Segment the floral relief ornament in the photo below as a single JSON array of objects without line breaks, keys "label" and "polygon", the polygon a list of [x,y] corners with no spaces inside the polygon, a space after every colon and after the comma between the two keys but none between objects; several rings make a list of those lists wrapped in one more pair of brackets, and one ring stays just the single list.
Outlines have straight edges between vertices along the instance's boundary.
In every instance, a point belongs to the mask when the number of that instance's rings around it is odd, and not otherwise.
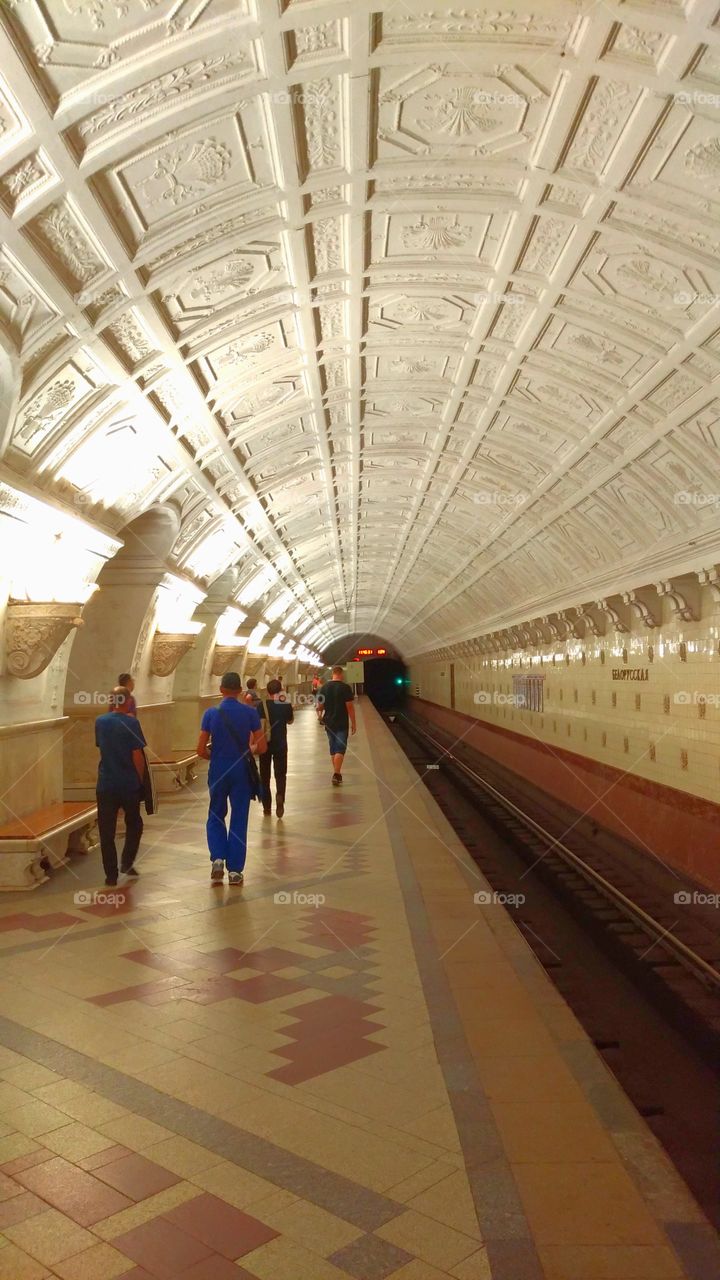
[{"label": "floral relief ornament", "polygon": [[159,193],[147,196],[150,205],[158,205],[167,202],[177,206],[187,199],[199,197],[215,186],[225,177],[232,164],[232,157],[228,148],[217,140],[210,138],[204,140],[179,146],[160,154],[155,160],[155,167],[150,175],[138,183],[139,187],[147,188],[152,184],[162,184]]}]

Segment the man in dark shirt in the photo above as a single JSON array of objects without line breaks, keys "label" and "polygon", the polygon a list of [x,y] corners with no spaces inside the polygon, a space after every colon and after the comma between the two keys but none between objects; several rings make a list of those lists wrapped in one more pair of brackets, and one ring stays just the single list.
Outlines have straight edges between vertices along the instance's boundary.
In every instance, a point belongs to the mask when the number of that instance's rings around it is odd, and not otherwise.
[{"label": "man in dark shirt", "polygon": [[[230,885],[243,884],[247,847],[247,827],[252,796],[250,776],[245,753],[262,754],[266,748],[259,715],[254,708],[239,700],[242,690],[240,676],[234,672],[228,672],[221,679],[222,703],[205,711],[202,721],[197,751],[200,757],[210,760],[208,779],[210,798],[206,830],[211,862],[211,881],[222,883],[226,864]],[[229,802],[231,811],[229,829],[225,828]]]},{"label": "man in dark shirt", "polygon": [[111,710],[95,720],[95,742],[100,751],[97,786],[98,826],[106,885],[117,885],[118,862],[115,838],[118,813],[123,810],[125,817],[125,838],[120,865],[122,874],[137,875],[134,864],[143,830],[143,822],[140,812],[145,764],[143,752],[145,740],[139,721],[127,712],[127,701],[130,695],[125,687],[117,686],[111,694]]},{"label": "man in dark shirt", "polygon": [[324,684],[318,696],[318,701],[322,710],[323,723],[327,733],[334,771],[332,781],[333,785],[338,786],[342,783],[342,764],[347,748],[348,732],[349,728],[354,736],[356,729],[355,709],[353,704],[354,694],[351,686],[344,681],[344,670],[340,665],[332,668],[332,679]]},{"label": "man in dark shirt", "polygon": [[264,704],[264,715],[267,725],[268,751],[260,757],[260,772],[263,789],[263,812],[268,817],[272,811],[271,770],[274,770],[276,790],[276,810],[278,819],[283,816],[285,803],[287,768],[287,726],[294,722],[293,708],[282,688],[280,679],[273,679],[268,682],[267,689],[268,699]]}]

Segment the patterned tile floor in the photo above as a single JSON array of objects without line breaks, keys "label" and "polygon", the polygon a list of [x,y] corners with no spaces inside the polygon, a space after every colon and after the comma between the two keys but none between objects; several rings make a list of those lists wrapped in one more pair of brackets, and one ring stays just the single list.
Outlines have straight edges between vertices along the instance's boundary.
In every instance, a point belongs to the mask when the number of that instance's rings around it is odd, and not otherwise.
[{"label": "patterned tile floor", "polygon": [[484,883],[371,707],[363,703],[343,789],[332,789],[325,738],[310,712],[299,716],[291,736],[287,813],[282,822],[251,813],[251,850],[244,889],[211,886],[204,838],[205,788],[169,801],[146,826],[138,882],[119,886],[122,902],[92,895],[101,885],[97,853],[75,862],[34,893],[0,900],[0,1280],[174,1280],[342,1280],[435,1280],[656,1280],[719,1275],[711,1232],[501,907],[476,907],[472,893]]}]

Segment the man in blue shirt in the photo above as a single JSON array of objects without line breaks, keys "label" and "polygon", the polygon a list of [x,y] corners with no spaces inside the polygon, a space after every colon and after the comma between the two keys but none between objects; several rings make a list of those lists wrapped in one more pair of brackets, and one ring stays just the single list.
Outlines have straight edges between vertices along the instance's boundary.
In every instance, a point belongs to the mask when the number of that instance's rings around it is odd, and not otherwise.
[{"label": "man in blue shirt", "polygon": [[127,712],[127,701],[131,696],[126,688],[119,686],[112,691],[110,711],[98,717],[95,722],[95,742],[100,751],[96,796],[101,849],[106,885],[117,885],[118,862],[115,838],[118,813],[123,810],[125,817],[125,838],[120,865],[122,874],[137,875],[134,864],[143,830],[143,822],[140,812],[145,764],[143,749],[146,743],[139,721]]},{"label": "man in blue shirt", "polygon": [[[222,677],[220,690],[223,700],[219,706],[209,708],[203,716],[197,750],[198,756],[210,760],[208,780],[210,799],[206,830],[211,862],[211,881],[219,883],[223,881],[225,866],[228,870],[228,880],[231,885],[242,885],[247,849],[247,829],[250,802],[253,797],[247,753],[260,754],[267,749],[258,712],[252,707],[238,700],[241,693],[241,680],[237,673],[229,672]],[[226,827],[228,801],[231,809],[229,831]]]},{"label": "man in blue shirt", "polygon": [[282,818],[284,812],[287,770],[287,726],[294,722],[293,708],[282,688],[282,682],[276,678],[270,680],[267,685],[268,701],[263,704],[264,718],[267,723],[268,749],[261,757],[260,769],[263,791],[263,809],[265,816],[270,816],[272,810],[271,767],[275,773],[277,817]]}]

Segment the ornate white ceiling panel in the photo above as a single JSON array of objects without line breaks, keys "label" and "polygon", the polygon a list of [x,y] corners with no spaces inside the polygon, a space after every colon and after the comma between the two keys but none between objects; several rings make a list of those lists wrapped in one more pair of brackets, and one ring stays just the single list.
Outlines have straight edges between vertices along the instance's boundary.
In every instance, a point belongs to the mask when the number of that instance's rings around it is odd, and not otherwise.
[{"label": "ornate white ceiling panel", "polygon": [[[123,0],[9,0],[2,10],[0,107],[0,341],[18,368],[17,412],[2,442],[6,464],[115,531],[154,501],[175,501],[183,521],[173,555],[178,569],[206,583],[237,562],[240,586],[259,582],[260,600],[297,601],[299,629],[314,624],[325,640],[346,630],[333,615],[350,610],[350,630],[371,629],[411,654],[552,606],[571,591],[593,593],[652,564],[669,572],[693,540],[705,551],[720,542],[720,503],[678,503],[677,494],[720,493],[720,232],[720,39],[713,0],[621,0],[601,5],[555,0],[522,7],[315,0]],[[103,481],[102,456],[135,458],[133,484],[122,491]]]}]

